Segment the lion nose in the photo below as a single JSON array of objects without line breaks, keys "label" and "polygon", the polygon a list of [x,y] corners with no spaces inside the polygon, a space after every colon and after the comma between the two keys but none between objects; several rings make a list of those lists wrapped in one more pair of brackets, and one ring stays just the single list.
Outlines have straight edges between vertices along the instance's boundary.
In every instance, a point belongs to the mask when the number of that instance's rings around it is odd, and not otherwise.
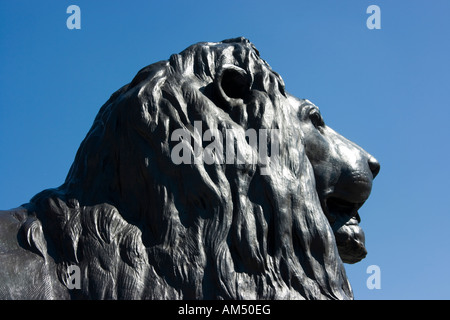
[{"label": "lion nose", "polygon": [[380,170],[380,163],[372,156],[370,156],[368,160],[368,164],[374,178],[376,177]]}]

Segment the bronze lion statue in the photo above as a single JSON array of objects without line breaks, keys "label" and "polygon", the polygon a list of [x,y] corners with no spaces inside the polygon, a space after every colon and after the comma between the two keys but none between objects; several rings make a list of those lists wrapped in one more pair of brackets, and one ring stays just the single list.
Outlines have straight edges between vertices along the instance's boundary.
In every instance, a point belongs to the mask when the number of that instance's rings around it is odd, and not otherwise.
[{"label": "bronze lion statue", "polygon": [[[380,165],[371,155],[326,126],[318,108],[307,100],[298,99],[287,93],[282,79],[262,58],[252,43],[243,37],[215,43],[209,42],[195,44],[163,61],[152,64],[140,70],[131,82],[115,92],[101,108],[89,132],[81,144],[65,181],[60,187],[41,191],[26,204],[0,213],[0,299],[353,299],[343,263],[355,263],[365,257],[364,233],[360,227],[358,210],[368,198]],[[268,132],[266,139],[261,135],[250,143],[250,130],[255,133]],[[220,147],[220,137],[230,136],[228,132],[233,133],[225,148]],[[74,287],[74,265],[78,270],[78,285]],[[260,156],[263,149],[267,151],[266,157]]]}]

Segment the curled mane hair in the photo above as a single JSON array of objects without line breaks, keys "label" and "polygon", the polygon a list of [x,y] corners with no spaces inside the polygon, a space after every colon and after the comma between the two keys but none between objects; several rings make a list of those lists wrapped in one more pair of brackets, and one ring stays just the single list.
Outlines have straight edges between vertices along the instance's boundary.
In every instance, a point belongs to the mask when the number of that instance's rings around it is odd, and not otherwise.
[{"label": "curled mane hair", "polygon": [[[303,148],[301,128],[294,107],[283,105],[285,95],[283,81],[260,56],[257,50],[247,39],[239,38],[216,43],[198,43],[169,58],[141,69],[132,81],[113,94],[100,110],[89,132],[81,144],[64,184],[58,188],[46,190],[35,196],[27,207],[41,222],[46,235],[48,253],[58,265],[58,276],[63,283],[68,281],[67,266],[79,265],[82,277],[81,289],[70,291],[74,297],[105,299],[339,299],[353,298],[341,259],[338,254],[332,230],[322,212],[315,188],[314,172]],[[248,160],[257,157],[257,152],[246,142],[245,129],[277,129],[280,136],[279,160],[267,163],[268,174],[261,174],[262,165],[257,161],[249,161],[244,164],[200,163],[175,165],[171,159],[171,151],[178,141],[172,141],[171,134],[176,129],[186,130],[194,143],[205,144],[194,130],[194,121],[201,121],[204,130],[213,129],[223,132],[228,129],[235,129],[235,145]],[[251,93],[246,97],[247,109],[235,108],[215,94],[214,84],[223,65],[233,65],[244,69],[250,78]]]}]

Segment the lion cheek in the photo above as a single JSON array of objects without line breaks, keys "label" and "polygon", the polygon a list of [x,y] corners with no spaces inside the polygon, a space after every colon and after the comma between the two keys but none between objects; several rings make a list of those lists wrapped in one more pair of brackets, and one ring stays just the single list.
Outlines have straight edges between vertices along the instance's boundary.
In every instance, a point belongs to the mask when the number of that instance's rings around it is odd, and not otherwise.
[{"label": "lion cheek", "polygon": [[347,224],[342,226],[337,230],[333,231],[335,236],[339,254],[343,262],[351,264],[356,263],[364,259],[367,254],[367,251],[365,247],[365,237],[364,232],[361,227],[357,224]]}]

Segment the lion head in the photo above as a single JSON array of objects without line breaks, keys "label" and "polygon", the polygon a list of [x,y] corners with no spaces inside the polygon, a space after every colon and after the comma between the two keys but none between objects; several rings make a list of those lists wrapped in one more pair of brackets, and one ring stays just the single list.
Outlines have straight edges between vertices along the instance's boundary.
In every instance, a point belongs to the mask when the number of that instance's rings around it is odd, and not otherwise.
[{"label": "lion head", "polygon": [[[40,221],[46,241],[39,246],[41,255],[54,260],[59,281],[68,282],[67,266],[78,265],[82,275],[81,288],[70,292],[72,298],[117,299],[347,299],[353,296],[342,262],[355,262],[365,255],[363,231],[359,228],[357,211],[370,194],[371,182],[380,167],[374,159],[360,148],[325,126],[317,108],[308,101],[295,98],[285,91],[283,80],[261,57],[255,46],[243,37],[215,43],[198,43],[171,57],[143,68],[130,83],[117,91],[102,107],[85,139],[81,144],[63,186],[38,193],[25,207],[33,219]],[[275,133],[256,137],[256,145],[249,142],[249,131]],[[227,148],[221,148],[221,140],[232,132]],[[240,158],[229,162],[230,145]],[[261,157],[261,149],[269,150],[266,157]]]}]

